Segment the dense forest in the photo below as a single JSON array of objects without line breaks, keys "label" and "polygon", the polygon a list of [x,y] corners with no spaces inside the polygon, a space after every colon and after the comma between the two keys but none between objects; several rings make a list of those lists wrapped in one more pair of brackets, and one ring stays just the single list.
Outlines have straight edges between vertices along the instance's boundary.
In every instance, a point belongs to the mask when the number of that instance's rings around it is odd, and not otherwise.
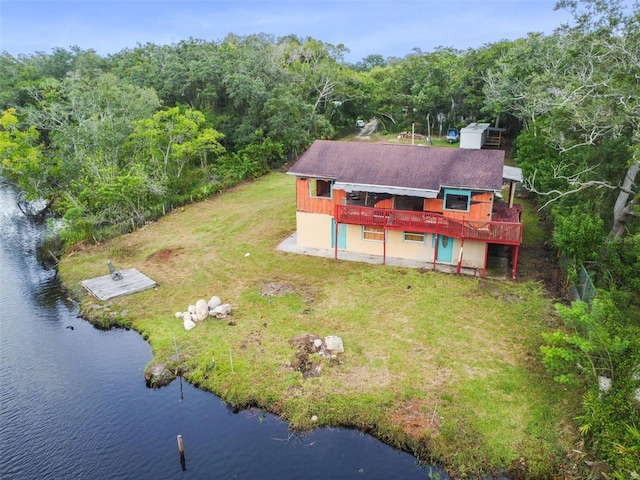
[{"label": "dense forest", "polygon": [[640,473],[640,82],[640,5],[620,0],[562,0],[557,6],[571,11],[573,20],[550,35],[535,34],[462,51],[444,47],[428,53],[416,50],[399,59],[371,55],[352,65],[344,60],[347,49],[310,38],[230,35],[220,42],[189,39],[170,45],[145,44],[104,57],[75,46],[15,57],[5,52],[0,56],[0,173],[21,187],[26,199],[45,199],[48,217],[66,246],[124,232],[187,202],[201,199],[247,179],[256,178],[295,159],[316,139],[336,139],[353,130],[356,120],[376,117],[383,132],[395,133],[415,127],[436,136],[472,121],[487,121],[507,128],[514,139],[512,152],[515,164],[523,169],[525,185],[549,227],[549,243],[565,261],[568,278],[575,281],[582,266],[590,274],[597,292],[593,301],[558,305],[559,330],[545,337],[540,357],[557,381],[584,392],[583,411],[576,421],[590,453],[612,469],[609,478],[637,478]]}]

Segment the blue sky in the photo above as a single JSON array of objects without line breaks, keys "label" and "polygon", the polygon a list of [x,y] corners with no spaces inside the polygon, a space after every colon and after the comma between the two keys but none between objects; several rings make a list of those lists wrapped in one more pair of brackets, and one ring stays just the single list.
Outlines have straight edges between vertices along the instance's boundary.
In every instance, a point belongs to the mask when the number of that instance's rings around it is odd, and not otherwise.
[{"label": "blue sky", "polygon": [[30,54],[40,51],[50,53],[53,48],[77,45],[83,49],[93,49],[103,56],[144,43],[171,44],[190,37],[214,41],[222,40],[229,32],[241,36],[258,33],[270,34],[277,37],[290,34],[312,38],[336,45],[342,44],[351,51],[345,59],[354,63],[370,54],[380,54],[384,57],[403,57],[417,48],[429,53],[439,46],[459,48],[476,48],[495,41],[525,37],[530,32],[550,33],[569,18],[566,12],[552,10],[556,0],[395,0],[299,0],[295,2],[270,0],[243,1],[239,0],[163,0],[159,1],[133,0],[112,1],[94,0],[74,1],[52,0],[0,0],[0,49],[13,55]]}]

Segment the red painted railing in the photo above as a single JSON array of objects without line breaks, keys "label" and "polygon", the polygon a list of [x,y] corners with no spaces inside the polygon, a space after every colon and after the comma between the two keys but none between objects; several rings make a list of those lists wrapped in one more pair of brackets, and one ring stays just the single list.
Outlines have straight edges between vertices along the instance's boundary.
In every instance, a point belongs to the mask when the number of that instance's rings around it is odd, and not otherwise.
[{"label": "red painted railing", "polygon": [[388,229],[439,234],[455,238],[503,244],[520,245],[522,237],[522,224],[512,220],[517,220],[517,215],[500,215],[500,220],[505,219],[510,221],[477,221],[453,219],[436,213],[386,209],[340,205],[336,205],[334,215],[337,223],[380,226]]}]

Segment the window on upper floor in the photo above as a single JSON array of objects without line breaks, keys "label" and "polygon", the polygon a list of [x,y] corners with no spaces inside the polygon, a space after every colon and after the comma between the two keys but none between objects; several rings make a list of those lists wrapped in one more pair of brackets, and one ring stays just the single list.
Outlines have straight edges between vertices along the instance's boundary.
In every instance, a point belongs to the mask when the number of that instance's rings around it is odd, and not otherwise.
[{"label": "window on upper floor", "polygon": [[316,179],[310,179],[309,185],[310,191],[310,197],[321,198],[332,198],[332,189],[333,183],[332,181]]},{"label": "window on upper floor", "polygon": [[469,212],[470,208],[471,191],[461,190],[445,189],[444,194],[444,210]]},{"label": "window on upper floor", "polygon": [[395,196],[395,204],[394,208],[399,210],[418,211],[424,211],[424,198],[420,197],[402,196]]}]

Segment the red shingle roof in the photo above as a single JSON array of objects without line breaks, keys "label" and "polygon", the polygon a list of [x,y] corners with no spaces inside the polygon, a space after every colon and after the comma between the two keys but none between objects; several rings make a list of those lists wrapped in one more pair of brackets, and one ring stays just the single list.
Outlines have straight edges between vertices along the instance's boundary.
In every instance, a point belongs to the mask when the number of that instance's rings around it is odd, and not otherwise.
[{"label": "red shingle roof", "polygon": [[287,173],[300,177],[307,177],[333,179],[339,182],[438,191],[443,187],[460,187],[485,190],[500,190],[502,186],[504,157],[504,150],[482,150],[436,147],[317,140],[298,160]]}]

